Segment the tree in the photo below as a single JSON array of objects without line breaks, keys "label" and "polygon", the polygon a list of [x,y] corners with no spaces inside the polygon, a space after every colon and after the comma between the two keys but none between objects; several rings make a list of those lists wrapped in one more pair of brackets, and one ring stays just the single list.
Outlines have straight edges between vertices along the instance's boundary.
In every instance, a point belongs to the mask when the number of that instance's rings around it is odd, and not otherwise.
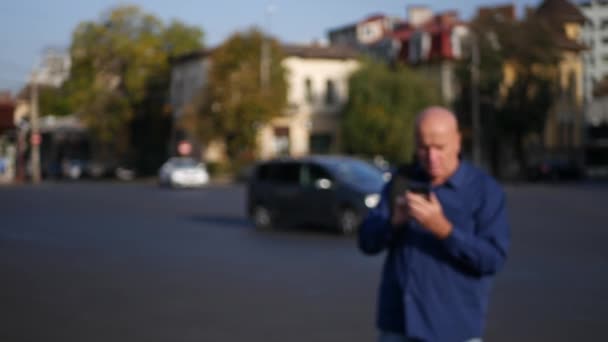
[{"label": "tree", "polygon": [[[167,28],[157,17],[146,13],[134,6],[124,6],[115,8],[105,15],[97,22],[82,22],[74,32],[70,52],[72,60],[72,68],[67,85],[72,105],[91,132],[96,143],[105,158],[122,158],[130,153],[139,156],[150,156],[149,152],[158,154],[159,150],[145,151],[152,146],[163,152],[168,136],[168,129],[159,134],[158,127],[165,127],[171,122],[164,108],[166,101],[170,73],[169,58],[185,51],[201,48],[202,31],[198,28],[187,26],[175,20]],[[154,162],[158,164],[162,157],[156,157]],[[133,135],[133,130],[139,134]]]},{"label": "tree", "polygon": [[369,157],[380,154],[392,162],[405,162],[410,160],[414,152],[414,127],[416,114],[427,106],[440,104],[440,92],[433,84],[422,77],[414,71],[404,66],[397,66],[394,70],[383,64],[367,60],[362,68],[353,74],[349,81],[349,99],[344,109],[342,131],[343,145],[346,152]]},{"label": "tree", "polygon": [[[256,148],[256,141],[259,127],[282,113],[285,109],[287,88],[284,68],[281,63],[283,59],[283,53],[277,41],[265,36],[258,30],[252,29],[248,31],[235,34],[213,52],[208,84],[199,96],[196,117],[196,134],[204,144],[219,139],[225,143],[227,156],[232,161],[254,156]],[[264,43],[268,48],[268,82],[262,85],[262,47]]]},{"label": "tree", "polygon": [[72,108],[66,93],[66,88],[62,86],[58,87],[48,86],[39,86],[39,111],[44,115],[64,116],[72,114]]},{"label": "tree", "polygon": [[[502,16],[489,16],[478,18],[471,24],[472,32],[477,38],[481,57],[479,90],[481,103],[483,142],[489,152],[492,171],[499,173],[501,149],[506,144],[510,144],[515,153],[520,170],[524,168],[527,158],[525,143],[529,135],[541,135],[549,110],[555,101],[556,91],[557,68],[560,58],[560,52],[553,38],[554,36],[545,22],[533,16],[528,17],[521,21],[507,20]],[[471,89],[469,66],[469,60],[463,60],[460,65],[458,74],[460,79],[462,94],[456,105],[457,111],[461,113],[471,113],[470,93]],[[465,125],[470,123],[470,116],[463,114]]]}]

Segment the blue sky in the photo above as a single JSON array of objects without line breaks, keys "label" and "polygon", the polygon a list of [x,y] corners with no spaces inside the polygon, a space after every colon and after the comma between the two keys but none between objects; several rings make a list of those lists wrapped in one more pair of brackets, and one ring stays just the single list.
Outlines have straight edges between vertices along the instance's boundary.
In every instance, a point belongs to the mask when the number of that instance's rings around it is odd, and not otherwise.
[{"label": "blue sky", "polygon": [[[0,89],[9,89],[15,92],[24,84],[30,71],[37,61],[44,48],[53,46],[68,47],[71,39],[71,33],[79,22],[97,20],[104,11],[121,4],[134,4],[168,22],[171,19],[175,18],[192,25],[200,26],[205,32],[205,43],[212,46],[218,44],[235,31],[243,30],[255,25],[269,28],[272,34],[285,42],[296,43],[304,43],[324,38],[328,29],[351,23],[375,13],[405,17],[407,5],[427,5],[435,11],[450,9],[458,10],[462,18],[468,19],[480,4],[496,4],[515,3],[520,13],[524,5],[537,5],[541,0],[477,0],[459,1],[431,0],[423,1],[383,0],[228,0],[218,1],[196,0],[137,0],[133,1],[97,0],[76,1],[72,0],[10,0],[0,2]],[[266,9],[270,4],[276,8],[272,15],[268,16]]]}]

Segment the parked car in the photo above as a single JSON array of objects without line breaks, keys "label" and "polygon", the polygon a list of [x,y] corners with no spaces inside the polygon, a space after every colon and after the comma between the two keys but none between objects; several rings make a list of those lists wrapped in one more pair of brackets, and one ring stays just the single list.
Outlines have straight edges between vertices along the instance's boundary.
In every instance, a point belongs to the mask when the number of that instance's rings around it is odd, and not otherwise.
[{"label": "parked car", "polygon": [[61,165],[62,171],[62,175],[64,178],[74,180],[79,179],[83,176],[85,169],[87,166],[87,161],[80,159],[64,159]]},{"label": "parked car", "polygon": [[272,228],[278,222],[283,221],[298,224],[311,224],[335,228],[343,234],[352,234],[357,230],[360,222],[370,208],[375,207],[379,201],[381,190],[385,183],[382,171],[365,161],[344,156],[315,156],[301,159],[278,159],[260,163],[254,168],[248,181],[247,202],[248,214],[256,227],[262,230]]},{"label": "parked car", "polygon": [[533,181],[537,181],[548,180],[552,181],[565,180],[576,180],[584,177],[584,170],[575,162],[570,160],[554,159],[547,159],[535,164],[528,168],[528,178]]},{"label": "parked car", "polygon": [[159,171],[159,182],[162,186],[181,187],[199,187],[208,183],[209,177],[206,167],[203,163],[199,162],[192,158],[188,157],[172,157],[163,164]]}]

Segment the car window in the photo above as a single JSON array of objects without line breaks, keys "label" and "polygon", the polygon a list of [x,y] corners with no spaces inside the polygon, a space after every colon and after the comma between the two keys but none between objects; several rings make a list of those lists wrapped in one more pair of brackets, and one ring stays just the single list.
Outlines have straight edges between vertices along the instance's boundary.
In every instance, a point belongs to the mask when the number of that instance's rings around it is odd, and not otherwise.
[{"label": "car window", "polygon": [[259,166],[257,173],[257,178],[262,181],[267,181],[276,182],[284,184],[298,184],[300,181],[300,167],[298,163],[282,163],[272,163],[266,164]]},{"label": "car window", "polygon": [[332,161],[327,163],[327,166],[331,169],[338,179],[347,183],[354,184],[370,184],[380,189],[384,183],[383,174],[380,170],[366,162],[357,160],[341,160],[339,161]]},{"label": "car window", "polygon": [[319,165],[308,163],[303,170],[301,177],[301,181],[302,185],[309,186],[313,186],[317,180],[324,179],[333,180],[333,178],[329,172],[321,166]]},{"label": "car window", "polygon": [[265,181],[270,180],[271,170],[271,165],[267,164],[263,164],[258,167],[258,168],[256,172],[256,178],[261,181]]},{"label": "car window", "polygon": [[171,162],[172,165],[177,168],[182,168],[193,167],[197,165],[198,163],[197,161],[191,158],[174,158]]},{"label": "car window", "polygon": [[279,182],[286,184],[299,184],[300,180],[300,167],[298,163],[283,163],[278,165],[277,171],[275,179]]}]

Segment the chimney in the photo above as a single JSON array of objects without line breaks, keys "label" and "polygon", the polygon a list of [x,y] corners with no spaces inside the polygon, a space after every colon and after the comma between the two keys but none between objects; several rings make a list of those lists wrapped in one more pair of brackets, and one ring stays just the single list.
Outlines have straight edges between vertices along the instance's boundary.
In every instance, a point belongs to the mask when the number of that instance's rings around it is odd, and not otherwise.
[{"label": "chimney", "polygon": [[411,26],[415,28],[420,26],[431,20],[433,16],[433,12],[429,7],[425,6],[409,6],[407,12],[408,21]]}]

